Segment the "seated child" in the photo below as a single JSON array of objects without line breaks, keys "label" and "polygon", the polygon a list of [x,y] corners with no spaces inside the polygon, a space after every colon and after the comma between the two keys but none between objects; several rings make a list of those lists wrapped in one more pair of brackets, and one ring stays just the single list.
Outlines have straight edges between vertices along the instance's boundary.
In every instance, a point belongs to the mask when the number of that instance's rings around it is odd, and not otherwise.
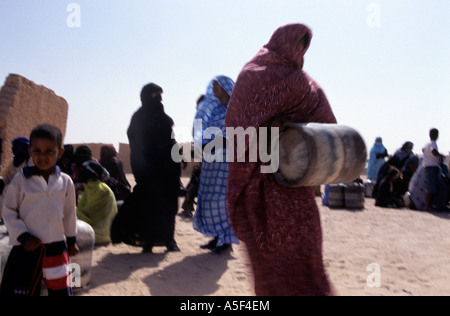
[{"label": "seated child", "polygon": [[91,160],[83,163],[80,176],[82,181],[86,183],[86,185],[83,193],[79,198],[77,209],[77,218],[91,225],[95,233],[95,245],[103,245],[111,242],[111,226],[114,219],[117,214],[117,206],[114,194],[110,188],[103,181],[108,178],[108,172],[104,169],[100,163]]}]

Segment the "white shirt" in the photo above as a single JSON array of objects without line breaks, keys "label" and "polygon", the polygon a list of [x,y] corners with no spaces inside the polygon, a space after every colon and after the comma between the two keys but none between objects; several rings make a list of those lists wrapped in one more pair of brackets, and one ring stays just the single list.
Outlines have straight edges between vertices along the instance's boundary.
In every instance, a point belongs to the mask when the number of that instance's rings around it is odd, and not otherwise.
[{"label": "white shirt", "polygon": [[3,205],[3,218],[10,237],[10,244],[15,246],[20,244],[17,239],[21,235],[27,232],[38,238],[45,244],[61,241],[65,241],[64,237],[76,237],[76,214],[75,193],[74,184],[69,176],[58,171],[49,176],[48,185],[42,176],[33,175],[29,178],[24,177],[23,171],[15,176],[12,181],[6,189]]},{"label": "white shirt", "polygon": [[440,166],[440,162],[439,157],[436,156],[432,153],[434,149],[438,152],[438,148],[436,143],[437,142],[432,140],[428,143],[427,143],[423,149],[423,165],[426,167],[436,166]]}]

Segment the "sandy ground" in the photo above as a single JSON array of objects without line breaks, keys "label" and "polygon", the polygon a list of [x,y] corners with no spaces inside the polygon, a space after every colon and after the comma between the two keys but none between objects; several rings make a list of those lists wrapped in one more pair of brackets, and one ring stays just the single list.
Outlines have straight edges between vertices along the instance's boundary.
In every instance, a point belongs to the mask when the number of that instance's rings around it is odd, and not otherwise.
[{"label": "sandy ground", "polygon": [[[317,198],[321,216],[324,241],[324,263],[331,281],[338,295],[352,296],[357,295],[377,296],[382,295],[450,295],[450,213],[428,213],[403,209],[385,209],[374,206],[374,200],[366,198],[364,211],[334,210],[321,206],[320,198]],[[86,288],[76,291],[76,295],[112,295],[123,296],[146,295],[158,296],[175,295],[201,296],[206,295],[243,296],[254,295],[252,274],[244,245],[234,246],[234,251],[228,254],[214,255],[198,247],[209,239],[193,230],[191,221],[177,216],[176,237],[181,252],[167,253],[165,247],[154,247],[154,254],[142,254],[141,249],[123,244],[97,248],[94,253],[91,283]]]}]

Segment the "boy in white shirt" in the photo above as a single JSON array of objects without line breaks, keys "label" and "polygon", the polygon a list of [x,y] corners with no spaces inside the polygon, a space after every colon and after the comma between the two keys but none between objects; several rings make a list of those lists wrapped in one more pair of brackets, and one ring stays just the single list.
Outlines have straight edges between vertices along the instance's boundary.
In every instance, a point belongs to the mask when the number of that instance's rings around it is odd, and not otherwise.
[{"label": "boy in white shirt", "polygon": [[10,242],[13,246],[6,265],[0,290],[0,296],[19,295],[39,295],[42,277],[49,291],[49,295],[71,295],[69,269],[69,256],[75,256],[79,250],[76,244],[76,211],[74,186],[70,177],[59,170],[55,163],[63,155],[62,136],[60,129],[48,124],[38,125],[30,134],[30,153],[34,166],[24,168],[22,172],[16,175],[8,187],[5,196],[3,206],[3,216],[10,238]]},{"label": "boy in white shirt", "polygon": [[431,211],[432,201],[434,196],[438,193],[439,187],[440,166],[442,162],[444,156],[439,153],[436,141],[439,137],[439,133],[438,129],[434,128],[429,131],[430,142],[426,144],[424,148],[422,149],[423,153],[423,162],[425,175],[426,187],[426,209]]}]

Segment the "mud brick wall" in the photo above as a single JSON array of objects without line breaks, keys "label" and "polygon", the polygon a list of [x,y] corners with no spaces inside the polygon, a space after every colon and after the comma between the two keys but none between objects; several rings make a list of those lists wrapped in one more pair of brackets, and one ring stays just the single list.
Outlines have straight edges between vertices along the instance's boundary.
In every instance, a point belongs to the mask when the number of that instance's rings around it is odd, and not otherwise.
[{"label": "mud brick wall", "polygon": [[112,144],[96,143],[82,143],[78,144],[71,144],[74,148],[74,152],[79,147],[83,145],[88,146],[92,151],[92,157],[97,160],[98,160],[99,162],[100,158],[101,147],[104,146],[109,145],[107,146],[112,146]]},{"label": "mud brick wall", "polygon": [[17,74],[10,74],[7,78],[4,85],[0,91],[0,135],[3,141],[2,145],[1,166],[5,167],[11,162],[13,157],[11,149],[12,140],[17,137],[28,137],[32,129],[36,126],[43,123],[48,123],[56,126],[60,128],[64,137],[66,130],[68,111],[68,104],[65,99],[56,95],[53,91],[41,85],[38,85],[31,81]]},{"label": "mud brick wall", "polygon": [[[125,173],[132,173],[131,169],[130,160],[130,149],[128,144],[120,143],[119,145],[118,154],[118,158],[123,162],[124,168]],[[79,144],[70,144],[74,147],[74,151],[80,146],[82,145],[86,145],[90,147],[92,151],[93,157],[94,158],[100,161],[100,157],[101,147],[106,145],[113,146],[115,146],[113,144],[99,143],[81,143]]]},{"label": "mud brick wall", "polygon": [[131,165],[130,160],[130,148],[129,144],[124,143],[120,143],[119,146],[119,152],[118,156],[119,158],[123,163],[125,172],[128,173],[132,173]]}]

